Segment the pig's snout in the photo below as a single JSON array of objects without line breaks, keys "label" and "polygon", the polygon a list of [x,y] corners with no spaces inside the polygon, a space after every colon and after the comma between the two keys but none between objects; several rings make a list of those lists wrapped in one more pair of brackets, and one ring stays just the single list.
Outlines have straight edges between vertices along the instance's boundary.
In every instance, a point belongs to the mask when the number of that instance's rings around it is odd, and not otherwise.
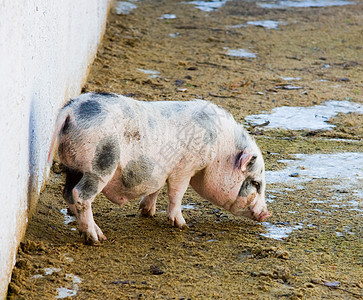
[{"label": "pig's snout", "polygon": [[244,210],[237,215],[243,216],[256,221],[262,222],[269,217],[273,216],[272,215],[272,213],[266,210],[258,213],[254,212],[249,209],[246,209]]},{"label": "pig's snout", "polygon": [[266,211],[261,213],[257,216],[254,216],[257,221],[262,222],[266,219],[272,216],[272,213],[268,211]]}]

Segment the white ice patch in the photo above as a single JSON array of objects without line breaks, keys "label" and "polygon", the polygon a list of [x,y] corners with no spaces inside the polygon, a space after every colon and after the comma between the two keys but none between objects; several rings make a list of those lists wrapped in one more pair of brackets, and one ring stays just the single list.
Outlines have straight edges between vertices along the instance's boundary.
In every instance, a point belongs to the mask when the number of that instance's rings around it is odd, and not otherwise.
[{"label": "white ice patch", "polygon": [[[281,160],[280,162],[289,164],[284,170],[278,171],[265,171],[266,182],[270,183],[277,183],[294,184],[307,182],[313,179],[336,179],[336,184],[330,186],[330,190],[345,191],[349,191],[349,193],[337,193],[332,199],[326,200],[320,200],[314,199],[312,203],[324,203],[331,202],[332,208],[335,205],[344,206],[340,202],[345,194],[356,197],[361,200],[352,199],[345,205],[350,205],[351,209],[358,212],[362,212],[363,202],[362,204],[363,194],[362,188],[363,164],[363,153],[355,153],[350,152],[346,153],[326,154],[314,154],[310,155],[302,154],[296,154],[292,155],[298,160]],[[292,176],[292,174],[298,174],[298,176]]]},{"label": "white ice patch", "polygon": [[160,17],[158,18],[161,19],[176,19],[176,15],[174,14],[165,14]]},{"label": "white ice patch", "polygon": [[283,25],[287,24],[285,22],[270,20],[263,20],[259,21],[248,21],[247,24],[250,25],[261,27],[269,29],[279,29],[278,25]]},{"label": "white ice patch", "polygon": [[[363,170],[363,153],[347,152],[349,153],[323,154],[314,154],[310,155],[302,154],[296,154],[292,155],[298,160],[282,160],[279,162],[288,163],[288,165],[284,170],[278,171],[266,171],[266,181],[269,183],[283,183],[292,182],[296,183],[309,181],[313,179],[340,179],[340,184],[344,178],[344,184],[351,182],[357,183],[358,181],[362,180]],[[298,177],[291,177],[295,173],[299,173]]]},{"label": "white ice patch", "polygon": [[116,1],[114,5],[114,7],[116,14],[120,15],[122,14],[126,15],[130,13],[133,9],[137,8],[138,7],[134,4],[129,2],[121,1]]},{"label": "white ice patch", "polygon": [[359,114],[363,114],[363,105],[345,100],[346,101],[336,101],[333,100],[327,101],[322,105],[318,105],[309,107],[291,107],[285,106],[272,109],[271,114],[265,114],[251,115],[246,117],[245,120],[253,124],[261,124],[269,121],[270,123],[263,128],[280,128],[294,130],[300,130],[307,129],[311,130],[328,129],[335,127],[335,125],[327,123],[329,119],[337,115],[339,112],[344,113],[356,112]]},{"label": "white ice patch", "polygon": [[264,226],[267,232],[265,233],[261,233],[262,236],[278,240],[282,240],[288,238],[289,235],[293,230],[302,229],[304,224],[300,223],[298,225],[292,226],[281,224],[275,225],[268,222],[263,222],[263,226]]},{"label": "white ice patch", "polygon": [[279,77],[286,81],[297,81],[301,80],[301,77],[281,77],[283,76]]},{"label": "white ice patch", "polygon": [[181,35],[180,34],[179,32],[175,32],[177,33],[172,33],[168,35],[172,38],[175,38]]},{"label": "white ice patch", "polygon": [[227,47],[224,47],[225,51],[226,50],[228,49],[228,50],[226,54],[230,56],[236,57],[247,58],[256,58],[256,54],[254,53],[249,52],[244,49],[229,49]]},{"label": "white ice patch", "polygon": [[211,1],[198,1],[184,2],[181,3],[185,4],[193,4],[196,8],[206,12],[209,12],[214,11],[221,7],[225,5],[228,0],[213,0]]},{"label": "white ice patch", "polygon": [[137,68],[137,70],[144,73],[149,75],[149,78],[155,78],[159,77],[160,73],[159,71],[145,69]]},{"label": "white ice patch", "polygon": [[57,268],[53,267],[55,268],[44,268],[45,274],[46,275],[51,275],[55,272],[60,272],[61,270],[61,268]]},{"label": "white ice patch", "polygon": [[[50,275],[52,275],[54,273],[60,272],[61,270],[61,268],[58,268],[55,267],[51,268],[44,268],[44,276]],[[36,278],[42,278],[43,276],[42,274],[37,274],[32,276],[32,278],[38,279]]]},{"label": "white ice patch", "polygon": [[76,217],[74,216],[72,216],[68,215],[67,210],[67,208],[64,208],[59,211],[64,215],[64,224],[68,225],[68,224],[73,222],[76,221]]},{"label": "white ice patch", "polygon": [[266,1],[257,2],[257,5],[263,8],[267,8],[280,9],[291,7],[292,8],[298,8],[317,7],[340,6],[357,4],[353,1],[337,0],[297,0],[293,1],[289,0],[282,0],[278,1],[270,0],[264,0]]},{"label": "white ice patch", "polygon": [[80,277],[77,276],[72,274],[66,274],[66,280],[68,281],[72,281],[72,285],[73,285],[71,289],[65,288],[66,287],[57,288],[58,294],[58,295],[54,298],[59,299],[76,296],[75,295],[77,294],[79,288],[78,285],[81,281]]},{"label": "white ice patch", "polygon": [[182,210],[189,209],[197,209],[195,203],[190,203],[182,205],[181,206]]}]

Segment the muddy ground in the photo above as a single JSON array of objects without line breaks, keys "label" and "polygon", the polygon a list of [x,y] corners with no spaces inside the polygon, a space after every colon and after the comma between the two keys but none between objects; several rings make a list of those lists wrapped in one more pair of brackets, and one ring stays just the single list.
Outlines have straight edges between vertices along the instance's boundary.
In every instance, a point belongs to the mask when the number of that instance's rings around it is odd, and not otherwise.
[{"label": "muddy ground", "polygon": [[[238,218],[206,201],[189,189],[184,198],[184,216],[189,226],[188,231],[171,228],[167,220],[165,191],[160,194],[155,218],[143,218],[139,216],[137,201],[130,202],[121,208],[111,203],[102,195],[98,196],[93,206],[95,219],[108,239],[100,245],[88,246],[82,244],[74,221],[65,225],[65,203],[62,198],[63,174],[56,163],[47,186],[40,198],[36,213],[29,224],[26,236],[19,250],[8,297],[12,299],[50,299],[67,295],[73,299],[356,299],[363,296],[362,239],[362,213],[345,204],[352,200],[362,201],[349,189],[333,189],[334,179],[314,179],[296,186],[282,183],[268,184],[266,197],[271,200],[267,205],[274,215],[269,221],[270,226],[289,226],[295,228],[288,236],[277,239],[263,236],[269,226]],[[128,15],[110,14],[106,34],[83,91],[106,91],[130,95],[141,100],[187,100],[198,98],[209,100],[227,109],[253,134],[264,155],[267,170],[274,171],[283,169],[285,165],[278,160],[290,158],[293,153],[316,153],[361,152],[363,139],[362,114],[340,114],[330,121],[337,126],[333,130],[297,131],[254,127],[244,121],[244,117],[280,106],[311,106],[332,99],[363,103],[363,3],[337,7],[268,9],[259,7],[255,1],[230,1],[218,10],[207,13],[180,1],[145,0],[133,3],[139,6]],[[257,20],[274,20],[286,22],[276,30],[255,26],[229,27]],[[232,50],[242,48],[257,54],[256,59],[227,56],[225,46]],[[136,68],[159,71],[159,77],[151,78]],[[281,87],[287,84],[297,85],[303,88],[290,90]],[[164,14],[176,14],[176,19],[158,19]],[[280,77],[301,77],[299,81],[288,82]],[[338,197],[341,204],[334,207],[328,202]]]}]

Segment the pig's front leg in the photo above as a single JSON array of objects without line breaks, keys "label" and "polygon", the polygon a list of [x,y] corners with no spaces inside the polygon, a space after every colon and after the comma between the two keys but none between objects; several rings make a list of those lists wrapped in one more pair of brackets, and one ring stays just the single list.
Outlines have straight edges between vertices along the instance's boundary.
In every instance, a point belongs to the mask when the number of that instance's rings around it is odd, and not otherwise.
[{"label": "pig's front leg", "polygon": [[169,203],[167,213],[169,220],[170,224],[180,228],[184,227],[188,227],[182,215],[181,208],[181,203],[183,196],[189,185],[190,177],[176,179],[178,178],[168,178],[168,193]]},{"label": "pig's front leg", "polygon": [[97,176],[93,174],[89,173],[85,173],[81,180],[74,188],[72,192],[75,206],[76,210],[76,215],[79,226],[79,230],[84,239],[84,244],[92,244],[97,242],[100,240],[105,240],[106,238],[103,234],[101,230],[97,225],[94,220],[91,205],[94,199],[98,193],[102,190],[104,186]]},{"label": "pig's front leg", "polygon": [[155,215],[156,207],[156,201],[160,190],[156,191],[156,192],[146,196],[142,198],[141,202],[140,200],[139,208],[141,211],[141,215],[147,217],[151,217]]}]

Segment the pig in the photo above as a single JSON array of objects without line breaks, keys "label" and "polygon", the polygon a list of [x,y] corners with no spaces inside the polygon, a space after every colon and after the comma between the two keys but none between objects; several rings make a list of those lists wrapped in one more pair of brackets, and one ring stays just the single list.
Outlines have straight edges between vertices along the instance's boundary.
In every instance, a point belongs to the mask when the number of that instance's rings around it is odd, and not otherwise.
[{"label": "pig", "polygon": [[187,225],[181,210],[181,202],[184,194],[189,185],[202,197],[238,216],[244,216],[261,222],[271,215],[265,203],[265,174],[263,157],[255,142],[247,132],[228,112],[209,102],[201,100],[185,101],[164,101],[146,102],[111,93],[97,93],[90,92],[81,95],[64,106],[58,116],[48,158],[49,164],[54,154],[55,145],[58,139],[58,155],[61,162],[66,168],[66,179],[63,196],[70,209],[76,216],[80,232],[86,244],[93,244],[106,238],[94,220],[91,205],[96,196],[101,192],[112,202],[122,206],[127,200],[141,198],[139,207],[143,216],[154,216],[159,192],[166,182],[168,190],[168,203],[167,216],[171,225],[181,228]]}]

